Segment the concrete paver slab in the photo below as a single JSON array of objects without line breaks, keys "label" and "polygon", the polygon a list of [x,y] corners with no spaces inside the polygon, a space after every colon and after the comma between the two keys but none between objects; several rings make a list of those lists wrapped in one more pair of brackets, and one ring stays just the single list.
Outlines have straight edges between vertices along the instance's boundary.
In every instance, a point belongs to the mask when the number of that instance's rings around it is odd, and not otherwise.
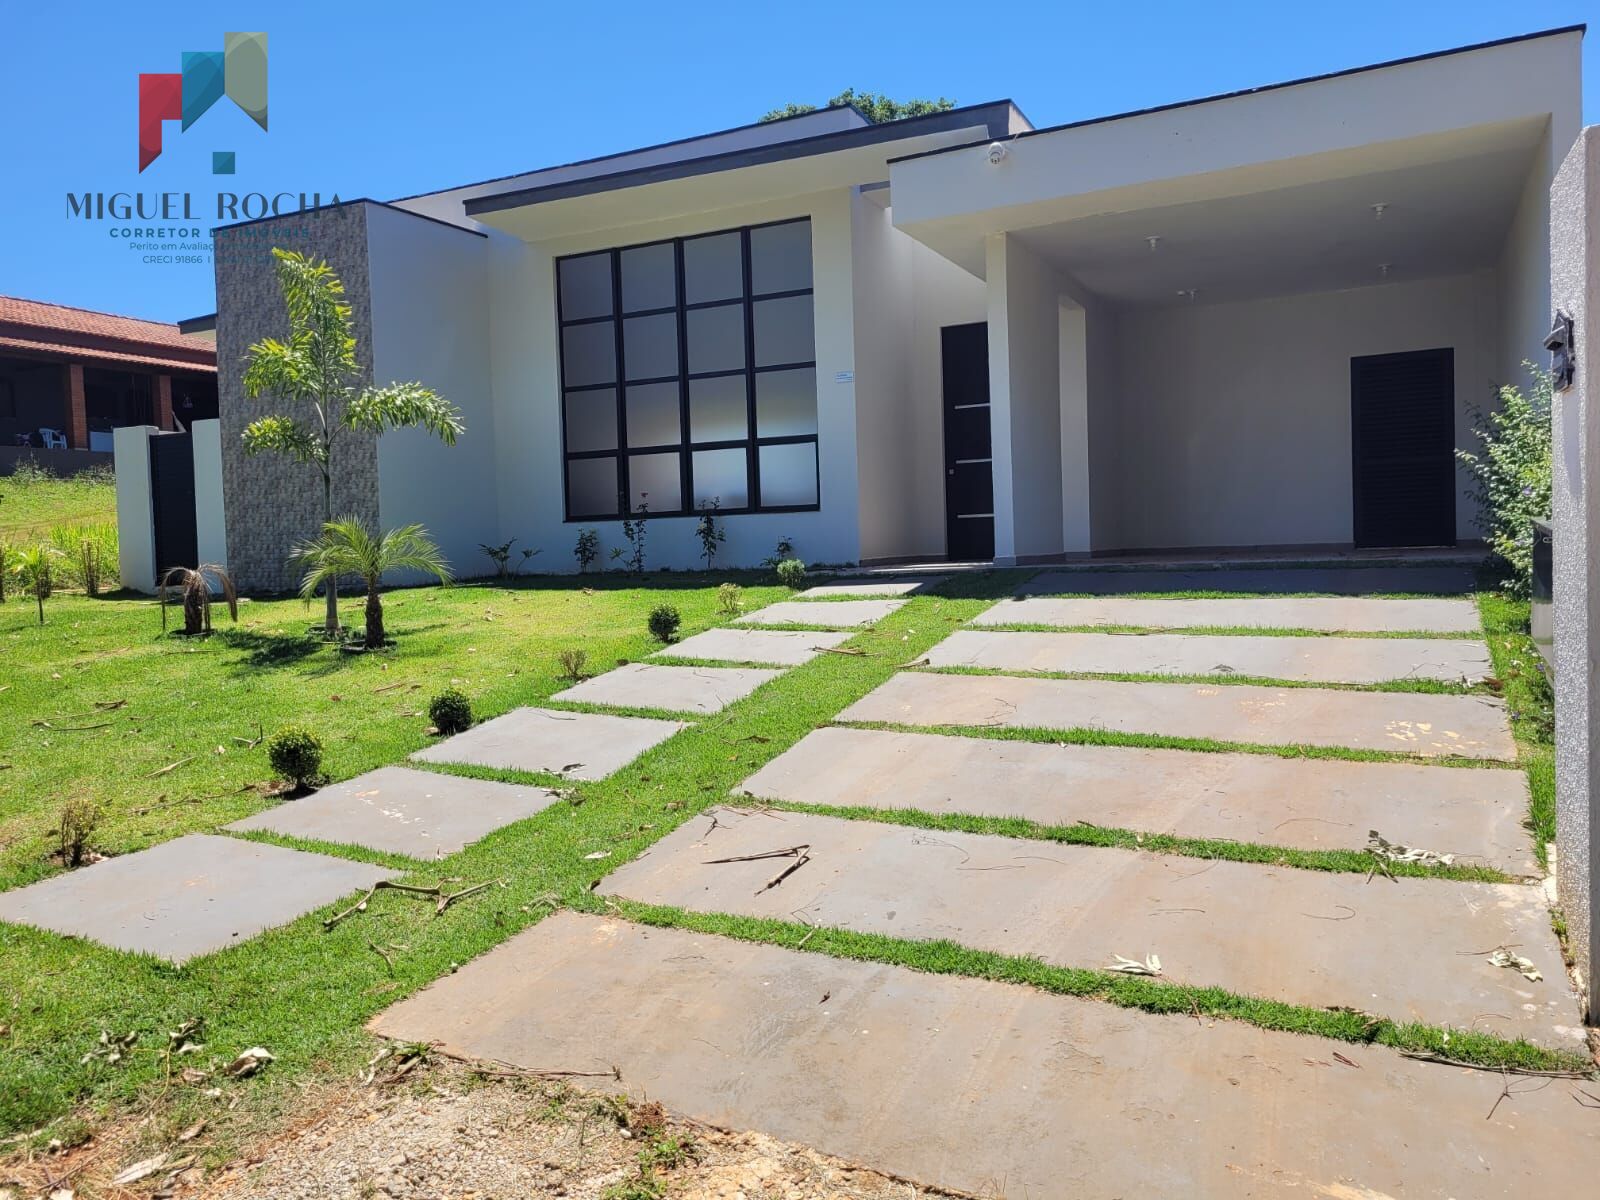
[{"label": "concrete paver slab", "polygon": [[904,605],[907,601],[895,599],[860,599],[821,602],[813,601],[781,601],[738,618],[735,624],[776,625],[790,624],[832,629],[853,628],[871,625],[888,616]]},{"label": "concrete paver slab", "polygon": [[411,756],[414,760],[487,766],[494,768],[558,774],[581,780],[602,780],[686,726],[683,722],[646,718],[569,712],[524,706],[445,739]]},{"label": "concrete paver slab", "polygon": [[817,584],[798,593],[797,599],[887,596],[905,596],[922,593],[944,582],[949,577],[942,575],[915,576],[911,575],[882,575],[884,576],[842,578]]},{"label": "concrete paver slab", "polygon": [[1142,634],[957,630],[927,652],[929,666],[967,666],[1002,670],[1100,674],[1237,675],[1294,681],[1368,684],[1407,679],[1474,683],[1493,674],[1487,646],[1482,640],[1287,636],[1268,637],[1191,634]]},{"label": "concrete paver slab", "polygon": [[380,1015],[372,1025],[389,1038],[441,1042],[448,1052],[532,1068],[621,1072],[622,1083],[593,1082],[660,1101],[675,1112],[724,1127],[752,1128],[925,1183],[984,1195],[1176,1197],[1201,1200],[1261,1196],[1514,1198],[1587,1195],[1600,1168],[1600,1121],[1578,1104],[1571,1081],[1519,1088],[1486,1119],[1506,1083],[1497,1073],[1442,1069],[1375,1046],[1355,1046],[1228,1022],[1148,1014],[1000,983],[930,974],[564,912],[544,921]]},{"label": "concrete paver slab", "polygon": [[1516,874],[1537,874],[1531,839],[1522,824],[1529,803],[1524,773],[1500,768],[1447,768],[1417,764],[1281,758],[1271,755],[1051,744],[838,727],[815,730],[748,779],[737,790],[756,797],[800,803],[1021,818],[1044,824],[1067,825],[1083,820],[1108,827],[1310,849],[1362,849],[1374,829],[1394,843],[1423,847]]},{"label": "concrete paver slab", "polygon": [[[946,939],[975,949],[1038,957],[1056,966],[1106,968],[1118,954],[1139,959],[1158,954],[1165,979],[1314,1007],[1351,1006],[1399,1020],[1475,1028],[1581,1051],[1584,1039],[1576,997],[1570,990],[1541,889],[1535,886],[1401,878],[1374,892],[1365,876],[941,831],[802,813],[758,814],[723,808],[691,821],[601,882],[601,891],[640,902],[735,915],[773,918],[919,940]],[[809,861],[773,889],[764,885],[784,863],[769,859],[715,863],[708,860],[752,856],[799,844],[808,846]],[[1515,944],[1545,975],[1538,984],[1468,951]]]},{"label": "concrete paver slab", "polygon": [[1018,595],[1103,595],[1205,591],[1252,593],[1311,593],[1350,595],[1390,593],[1463,594],[1477,589],[1477,569],[1467,565],[1387,566],[1340,566],[1291,568],[1237,567],[1214,569],[1145,570],[1065,570],[1041,572],[1018,588]]},{"label": "concrete paver slab", "polygon": [[681,657],[717,661],[768,663],[781,666],[801,665],[813,658],[825,648],[837,647],[855,635],[849,631],[821,631],[807,632],[787,630],[716,628],[692,636],[657,652],[653,657]]},{"label": "concrete paver slab", "polygon": [[0,894],[0,919],[99,942],[117,949],[151,954],[176,963],[232,946],[397,873],[365,863],[222,836],[193,834]]},{"label": "concrete paver slab", "polygon": [[532,815],[560,798],[546,789],[479,780],[399,767],[385,767],[324,788],[307,797],[283,803],[226,827],[231,830],[262,830],[305,839],[360,846],[429,860],[453,853],[498,829]]},{"label": "concrete paver slab", "polygon": [[917,726],[979,726],[1005,728],[1085,729],[1268,745],[1307,745],[1394,752],[1428,757],[1453,756],[1514,761],[1516,749],[1501,702],[1487,697],[1371,692],[1239,685],[1047,679],[901,672],[838,715],[841,721],[880,722]]},{"label": "concrete paver slab", "polygon": [[1072,598],[1035,596],[1023,599],[1002,600],[973,620],[974,626],[1023,625],[1092,626],[1111,625],[1172,629],[1201,627],[1302,629],[1341,633],[1373,633],[1404,632],[1480,634],[1481,622],[1474,603],[1465,599],[1350,597],[1256,597],[1252,598],[1170,599],[1107,596]]},{"label": "concrete paver slab", "polygon": [[650,708],[676,712],[713,713],[746,696],[783,672],[769,669],[662,665],[633,663],[612,670],[557,693],[552,699],[623,707]]}]

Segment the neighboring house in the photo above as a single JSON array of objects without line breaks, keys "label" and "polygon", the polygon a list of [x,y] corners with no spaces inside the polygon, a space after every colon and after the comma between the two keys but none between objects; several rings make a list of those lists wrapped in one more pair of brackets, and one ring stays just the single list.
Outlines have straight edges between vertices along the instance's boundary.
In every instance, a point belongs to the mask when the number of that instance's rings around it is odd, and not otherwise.
[{"label": "neighboring house", "polygon": [[218,231],[217,314],[228,560],[245,587],[288,587],[287,550],[318,518],[308,474],[272,457],[245,458],[239,433],[270,406],[243,398],[239,369],[248,344],[285,326],[266,248],[278,243],[328,258],[350,292],[364,365],[379,382],[420,378],[463,408],[468,432],[452,449],[415,430],[351,441],[336,504],[387,526],[424,521],[463,571],[482,565],[476,544],[511,539],[543,550],[540,569],[567,569],[581,528],[618,546],[620,516],[649,504],[649,566],[693,565],[695,511],[715,502],[727,533],[723,562],[754,564],[786,537],[809,562],[965,559],[1042,563],[1098,553],[1203,548],[1451,545],[1475,537],[1473,508],[1452,455],[1499,384],[1521,381],[1549,326],[1549,186],[1580,125],[1580,28],[1570,28],[1183,104],[1040,130],[1007,100],[879,125],[842,107],[395,201],[364,201]]},{"label": "neighboring house", "polygon": [[0,295],[0,473],[9,472],[16,461],[30,457],[65,475],[92,463],[110,461],[114,428],[150,424],[169,431],[218,414],[214,342],[204,335],[184,333],[175,325]]}]

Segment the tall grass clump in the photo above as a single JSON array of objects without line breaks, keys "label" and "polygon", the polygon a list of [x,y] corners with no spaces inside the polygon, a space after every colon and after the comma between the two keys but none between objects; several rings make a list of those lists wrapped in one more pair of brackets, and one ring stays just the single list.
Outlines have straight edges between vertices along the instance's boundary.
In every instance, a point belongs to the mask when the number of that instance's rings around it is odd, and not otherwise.
[{"label": "tall grass clump", "polygon": [[51,526],[48,542],[60,555],[54,572],[55,582],[60,586],[80,588],[89,596],[94,596],[116,583],[118,566],[118,537],[116,523],[107,521],[94,522],[66,522]]}]

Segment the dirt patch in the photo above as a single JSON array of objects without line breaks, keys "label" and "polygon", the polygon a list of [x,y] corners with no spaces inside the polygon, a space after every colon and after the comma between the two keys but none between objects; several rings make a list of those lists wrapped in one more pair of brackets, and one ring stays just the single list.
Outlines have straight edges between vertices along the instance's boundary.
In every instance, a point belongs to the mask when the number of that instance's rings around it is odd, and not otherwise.
[{"label": "dirt patch", "polygon": [[[354,1089],[333,1099],[300,1126],[264,1142],[248,1157],[175,1194],[231,1200],[521,1200],[526,1197],[570,1197],[577,1200],[660,1195],[705,1200],[903,1200],[950,1193],[929,1191],[760,1134],[726,1132],[676,1120],[654,1103],[626,1106],[614,1098],[562,1084],[531,1080],[481,1079],[459,1065],[444,1064],[399,1090]],[[640,1180],[643,1158],[659,1191],[630,1189]]]}]

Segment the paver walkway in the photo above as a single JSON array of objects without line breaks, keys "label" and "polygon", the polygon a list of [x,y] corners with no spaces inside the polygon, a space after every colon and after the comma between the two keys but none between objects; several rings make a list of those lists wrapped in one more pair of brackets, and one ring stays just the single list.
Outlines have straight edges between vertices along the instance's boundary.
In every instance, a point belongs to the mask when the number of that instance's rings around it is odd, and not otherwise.
[{"label": "paver walkway", "polygon": [[903,607],[906,601],[895,599],[861,599],[829,601],[780,601],[738,618],[736,625],[796,625],[830,629],[857,628],[873,624]]},{"label": "paver walkway", "polygon": [[933,667],[963,666],[1007,670],[1067,673],[1200,675],[1221,673],[1304,682],[1367,684],[1416,679],[1452,682],[1477,682],[1493,673],[1487,648],[1481,640],[1438,639],[1221,636],[1198,634],[1147,634],[957,630],[929,651],[926,662]]},{"label": "paver walkway", "polygon": [[763,663],[784,666],[800,665],[855,636],[852,631],[802,631],[742,628],[715,628],[692,636],[655,653],[652,657],[678,657],[711,661]]},{"label": "paver walkway", "polygon": [[117,949],[146,953],[177,963],[236,944],[397,873],[363,863],[224,836],[192,834],[0,894],[0,919],[99,942]]},{"label": "paver walkway", "polygon": [[547,789],[485,781],[399,767],[385,767],[321,789],[307,797],[283,803],[225,827],[237,831],[263,830],[305,839],[358,846],[425,859],[452,854],[493,831],[535,814],[560,798]]},{"label": "paver walkway", "polygon": [[[1400,877],[1375,890],[1365,876],[914,828],[794,812],[753,814],[722,807],[688,823],[600,883],[600,892],[652,904],[792,921],[920,940],[945,938],[967,947],[1037,957],[1059,966],[1104,969],[1119,955],[1136,959],[1158,954],[1164,979],[1314,1007],[1350,1006],[1395,1019],[1473,1028],[1581,1051],[1581,1018],[1539,888]],[[1545,976],[1538,984],[1471,951],[1514,944]],[[786,861],[752,857],[803,843],[809,860],[776,887],[765,886]]]},{"label": "paver walkway", "polygon": [[1051,826],[1083,821],[1112,828],[1312,849],[1363,849],[1373,828],[1395,843],[1430,848],[1516,875],[1538,871],[1524,819],[1529,804],[1526,776],[1518,770],[1284,758],[1273,755],[1056,744],[834,727],[815,730],[740,785],[739,793],[798,803],[1022,818]]},{"label": "paver walkway", "polygon": [[1230,567],[1217,569],[1133,570],[1063,570],[1040,572],[1018,588],[1018,595],[1105,595],[1199,591],[1249,593],[1363,595],[1379,593],[1464,594],[1476,589],[1477,568],[1463,565],[1414,566],[1393,565],[1371,566],[1340,565],[1315,568]]},{"label": "paver walkway", "polygon": [[1515,1198],[1588,1195],[1600,1170],[1600,1124],[1569,1081],[1518,1081],[1507,1099],[1500,1074],[1442,1069],[1375,1046],[1355,1046],[1230,1022],[1148,1014],[999,983],[941,976],[577,914],[557,914],[380,1015],[372,1027],[390,1038],[441,1042],[448,1052],[546,1070],[621,1071],[622,1083],[594,1080],[719,1126],[757,1129],[924,1182],[984,1195],[1227,1198],[1251,1196]]},{"label": "paver walkway", "polygon": [[941,575],[922,576],[900,575],[886,575],[877,577],[845,578],[817,584],[798,593],[797,599],[886,596],[906,596],[924,592],[944,582],[949,577]]},{"label": "paver walkway", "polygon": [[1478,634],[1482,624],[1474,602],[1466,599],[1395,599],[1376,597],[1280,597],[1167,599],[1120,596],[1073,598],[1035,596],[997,602],[973,620],[975,626],[1033,625],[1078,626],[1116,625],[1163,629],[1206,627],[1219,628],[1295,629],[1345,633],[1387,633],[1392,632]]},{"label": "paver walkway", "polygon": [[838,715],[840,720],[924,726],[980,726],[996,728],[1085,729],[1263,745],[1306,745],[1395,752],[1430,757],[1450,755],[1512,761],[1517,753],[1501,703],[1488,697],[1345,691],[1221,684],[1138,683],[901,672]]},{"label": "paver walkway", "polygon": [[679,666],[633,663],[609,671],[555,694],[552,699],[560,701],[577,701],[609,706],[658,709],[672,712],[713,713],[748,695],[761,685],[777,677],[781,671],[758,668]]},{"label": "paver walkway", "polygon": [[412,755],[415,760],[442,763],[454,763],[557,774],[580,780],[602,780],[686,726],[684,722],[523,707],[491,719]]}]

